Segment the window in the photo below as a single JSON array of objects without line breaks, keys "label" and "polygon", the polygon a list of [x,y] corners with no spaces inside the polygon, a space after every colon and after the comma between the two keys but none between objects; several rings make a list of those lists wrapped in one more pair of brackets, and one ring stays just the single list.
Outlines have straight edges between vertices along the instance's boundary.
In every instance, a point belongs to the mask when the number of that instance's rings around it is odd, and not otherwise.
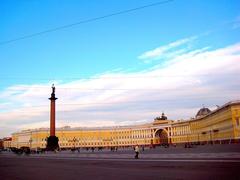
[{"label": "window", "polygon": [[238,127],[239,125],[239,117],[236,117],[236,123]]}]

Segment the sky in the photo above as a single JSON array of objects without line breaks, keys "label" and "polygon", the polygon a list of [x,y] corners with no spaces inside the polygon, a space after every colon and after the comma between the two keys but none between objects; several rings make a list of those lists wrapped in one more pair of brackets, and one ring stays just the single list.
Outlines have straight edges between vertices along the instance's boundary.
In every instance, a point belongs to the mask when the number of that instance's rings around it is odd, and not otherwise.
[{"label": "sky", "polygon": [[119,1],[101,0],[80,0],[20,0],[0,0],[0,137],[10,136],[14,132],[34,128],[49,127],[49,100],[52,83],[56,85],[56,94],[58,98],[56,106],[56,126],[88,127],[116,126],[149,123],[163,112],[172,120],[188,119],[194,116],[201,107],[207,107],[213,110],[229,101],[240,100],[240,5],[239,0],[178,0],[164,1],[164,3],[130,12],[79,24],[68,28],[6,43],[19,38],[51,29],[123,11],[140,7],[162,1],[152,0],[123,0]]}]

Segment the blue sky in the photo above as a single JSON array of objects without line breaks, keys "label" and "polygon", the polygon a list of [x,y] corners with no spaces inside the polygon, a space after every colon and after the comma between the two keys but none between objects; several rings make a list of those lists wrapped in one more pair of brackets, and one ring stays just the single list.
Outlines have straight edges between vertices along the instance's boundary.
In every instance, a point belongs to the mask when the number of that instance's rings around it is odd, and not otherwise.
[{"label": "blue sky", "polygon": [[[153,0],[129,0],[113,1],[107,0],[77,1],[56,1],[32,0],[12,1],[2,0],[0,6],[0,58],[1,62],[0,71],[0,132],[0,136],[8,135],[12,132],[24,128],[34,128],[48,125],[48,112],[41,110],[32,110],[33,106],[48,106],[46,99],[49,95],[50,87],[53,81],[56,85],[59,98],[59,126],[69,124],[73,126],[98,125],[116,125],[149,122],[162,111],[166,111],[172,119],[187,118],[194,115],[195,111],[203,104],[210,106],[226,103],[227,101],[239,99],[238,88],[239,63],[240,17],[239,8],[240,4],[239,0],[213,0],[209,1],[197,0],[175,0],[168,3],[143,9],[129,13],[111,17],[61,30],[6,44],[1,43],[9,40],[61,26],[157,2]],[[184,102],[178,98],[189,94],[189,88],[197,88],[188,101]],[[109,105],[92,106],[88,104],[97,104],[109,102]],[[6,116],[10,114],[14,114],[16,110],[22,111],[11,118]],[[215,93],[220,89],[224,92],[224,96]],[[128,108],[133,109],[132,114],[128,114]],[[166,92],[163,87],[168,90],[168,94],[160,96]],[[77,104],[70,107],[63,104]],[[35,112],[30,116],[28,111]],[[133,104],[137,101],[141,101],[142,103]],[[78,108],[77,103],[83,103]],[[115,119],[118,113],[122,114]],[[181,93],[177,94],[180,88]],[[161,98],[166,98],[163,102]],[[61,104],[65,107],[61,109]],[[62,113],[68,111],[71,113]],[[23,108],[31,108],[27,110]]]}]

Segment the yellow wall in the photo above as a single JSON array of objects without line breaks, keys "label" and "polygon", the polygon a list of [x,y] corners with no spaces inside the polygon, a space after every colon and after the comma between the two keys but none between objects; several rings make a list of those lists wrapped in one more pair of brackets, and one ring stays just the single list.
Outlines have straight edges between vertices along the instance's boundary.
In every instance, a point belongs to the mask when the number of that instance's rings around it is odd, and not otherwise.
[{"label": "yellow wall", "polygon": [[236,105],[231,107],[232,115],[232,121],[234,128],[234,134],[235,138],[236,138],[240,139],[240,105]]},{"label": "yellow wall", "polygon": [[184,122],[174,123],[172,127],[172,143],[200,142],[204,142],[219,141],[229,140],[238,139],[240,138],[240,125],[237,125],[236,121],[238,119],[240,124],[240,106],[240,105],[234,105],[230,106],[227,106],[215,111],[208,115],[204,117]]},{"label": "yellow wall", "polygon": [[8,141],[10,140],[6,141],[4,139],[3,144],[4,149],[7,149],[11,147],[11,142],[13,141]]},{"label": "yellow wall", "polygon": [[[65,129],[61,130],[57,130],[56,135],[59,139],[59,145],[61,148],[84,147],[99,147],[122,146],[130,146],[138,144],[139,145],[150,145],[152,137],[152,133],[151,129],[139,129],[135,130],[129,129],[119,129],[97,130],[99,129],[93,130],[80,130]],[[14,140],[13,147],[19,148],[25,146],[31,147],[32,149],[39,148],[46,148],[46,139],[49,135],[47,131],[37,131],[33,132],[29,131],[30,132],[22,132],[13,134],[13,142]],[[25,142],[19,141],[19,139],[25,139]]]}]

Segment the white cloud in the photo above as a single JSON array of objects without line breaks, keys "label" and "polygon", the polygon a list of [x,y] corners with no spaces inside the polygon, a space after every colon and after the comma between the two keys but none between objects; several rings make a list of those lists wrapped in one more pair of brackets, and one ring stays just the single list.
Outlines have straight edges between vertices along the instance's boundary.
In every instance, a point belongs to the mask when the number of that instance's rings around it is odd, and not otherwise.
[{"label": "white cloud", "polygon": [[[170,119],[179,119],[193,117],[202,104],[206,106],[222,105],[228,101],[240,98],[239,90],[240,86],[240,80],[239,76],[240,68],[240,44],[235,44],[230,46],[214,50],[207,48],[195,49],[177,56],[173,56],[164,66],[156,66],[141,72],[136,72],[112,71],[101,74],[87,80],[77,80],[65,83],[61,82],[55,82],[56,87],[57,105],[57,120],[56,125],[59,127],[67,125],[76,126],[108,126],[132,124],[139,122],[150,122],[163,111],[168,115]],[[15,85],[8,88],[0,93],[0,97],[2,101],[7,103],[1,105],[0,118],[0,136],[9,135],[15,129],[43,127],[48,126],[49,114],[49,102],[48,98],[51,92],[51,82],[43,84],[25,85]],[[184,43],[182,40],[170,46],[175,47]]]},{"label": "white cloud", "polygon": [[151,61],[159,58],[163,56],[165,57],[168,56],[172,57],[170,56],[176,55],[180,53],[184,53],[186,50],[187,49],[182,49],[172,52],[170,52],[180,46],[185,45],[188,43],[189,43],[197,38],[196,36],[193,37],[187,38],[179,40],[163,46],[161,46],[152,50],[145,52],[138,57],[139,59],[144,60],[145,63],[151,62]]}]

